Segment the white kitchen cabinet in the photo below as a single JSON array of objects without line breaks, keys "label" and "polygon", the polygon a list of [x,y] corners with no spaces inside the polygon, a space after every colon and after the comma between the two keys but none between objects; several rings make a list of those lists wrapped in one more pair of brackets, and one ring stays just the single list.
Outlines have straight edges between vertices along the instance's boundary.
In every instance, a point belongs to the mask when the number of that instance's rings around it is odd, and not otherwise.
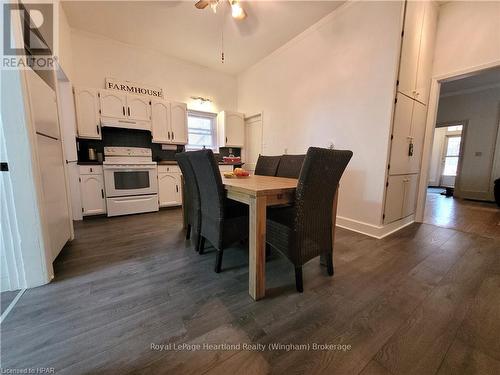
[{"label": "white kitchen cabinet", "polygon": [[398,91],[414,99],[426,104],[428,100],[431,78],[431,73],[438,12],[437,5],[432,2],[420,1],[406,1],[406,7],[403,38],[401,54]]},{"label": "white kitchen cabinet", "polygon": [[99,105],[98,90],[89,88],[75,88],[74,91],[76,114],[78,137],[88,139],[102,139],[101,134],[99,114]]},{"label": "white kitchen cabinet", "polygon": [[128,119],[132,120],[149,122],[151,119],[151,110],[150,99],[146,97],[142,96],[134,95],[127,94],[126,98],[127,102],[126,114]]},{"label": "white kitchen cabinet", "polygon": [[151,114],[152,122],[152,143],[170,143],[171,139],[170,134],[170,112],[171,108],[169,102],[161,100],[152,100],[151,108],[152,116]]},{"label": "white kitchen cabinet", "polygon": [[101,125],[103,126],[125,128],[145,130],[151,131],[151,103],[149,98],[137,95],[133,95],[118,91],[112,90],[99,90]]},{"label": "white kitchen cabinet", "polygon": [[158,192],[159,206],[162,207],[177,206],[182,205],[181,176],[180,172],[169,172],[165,173],[158,170],[158,183],[159,187]]},{"label": "white kitchen cabinet", "polygon": [[218,114],[217,119],[218,141],[219,147],[244,147],[244,137],[245,133],[244,124],[244,114],[236,112],[227,111],[223,111]]},{"label": "white kitchen cabinet", "polygon": [[417,173],[420,171],[420,167],[425,131],[425,126],[427,110],[426,106],[402,94],[398,94],[393,124],[391,150],[389,166],[389,175],[395,175]]},{"label": "white kitchen cabinet", "polygon": [[171,128],[171,143],[178,144],[187,144],[188,142],[187,114],[187,106],[185,103],[171,102],[171,123],[170,121]]},{"label": "white kitchen cabinet", "polygon": [[386,197],[384,215],[384,225],[406,217],[414,213],[415,211],[418,186],[418,174],[389,176],[387,184]]},{"label": "white kitchen cabinet", "polygon": [[106,204],[104,182],[102,166],[79,166],[80,172],[80,189],[82,205],[82,212],[83,216],[102,214],[106,214]]},{"label": "white kitchen cabinet", "polygon": [[187,106],[185,103],[169,102],[161,100],[153,100],[151,105],[152,107],[152,140],[154,143],[173,144],[183,145],[188,143],[187,114]]},{"label": "white kitchen cabinet", "polygon": [[123,92],[111,90],[99,90],[101,117],[109,117],[115,119],[125,119],[126,117],[127,95]]}]

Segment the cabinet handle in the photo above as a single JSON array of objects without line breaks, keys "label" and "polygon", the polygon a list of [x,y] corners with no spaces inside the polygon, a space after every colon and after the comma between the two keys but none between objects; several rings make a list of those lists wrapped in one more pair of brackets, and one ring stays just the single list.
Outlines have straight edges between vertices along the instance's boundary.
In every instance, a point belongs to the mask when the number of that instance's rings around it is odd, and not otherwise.
[{"label": "cabinet handle", "polygon": [[99,125],[96,125],[97,133],[99,136],[100,132]]},{"label": "cabinet handle", "polygon": [[123,105],[122,109],[123,113],[123,116],[125,116],[125,108]]},{"label": "cabinet handle", "polygon": [[93,172],[93,170],[91,166],[90,168],[90,172]]},{"label": "cabinet handle", "polygon": [[225,138],[226,144],[228,142],[228,138],[226,136]]},{"label": "cabinet handle", "polygon": [[101,195],[104,200],[104,192],[102,188],[101,190]]},{"label": "cabinet handle", "polygon": [[170,131],[168,131],[168,138],[170,141]]},{"label": "cabinet handle", "polygon": [[176,185],[176,192],[178,193],[179,192],[178,187],[178,185]]},{"label": "cabinet handle", "polygon": [[413,156],[414,150],[414,146],[412,142],[409,143],[408,156],[412,157],[410,156]]},{"label": "cabinet handle", "polygon": [[130,107],[127,107],[128,111],[128,116],[130,116]]}]

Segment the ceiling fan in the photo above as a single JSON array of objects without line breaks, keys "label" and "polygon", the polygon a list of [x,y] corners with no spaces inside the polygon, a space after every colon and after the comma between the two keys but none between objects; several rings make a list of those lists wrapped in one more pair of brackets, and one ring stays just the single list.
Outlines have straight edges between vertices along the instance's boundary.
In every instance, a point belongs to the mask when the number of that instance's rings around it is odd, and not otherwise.
[{"label": "ceiling fan", "polygon": [[[230,3],[231,9],[232,17],[238,20],[246,19],[247,15],[243,8],[241,6],[239,0],[226,0]],[[224,0],[199,0],[194,6],[199,9],[204,9],[209,5],[216,14],[217,8]]]}]

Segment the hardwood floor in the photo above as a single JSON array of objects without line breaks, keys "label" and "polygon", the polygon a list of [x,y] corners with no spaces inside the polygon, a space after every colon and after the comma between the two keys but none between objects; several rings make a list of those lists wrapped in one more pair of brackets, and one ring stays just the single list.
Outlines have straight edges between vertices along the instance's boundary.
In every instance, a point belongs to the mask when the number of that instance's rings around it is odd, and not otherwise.
[{"label": "hardwood floor", "polygon": [[483,236],[500,240],[500,209],[495,203],[483,202],[459,199],[451,197],[445,197],[439,193],[445,189],[433,188],[429,188],[428,191],[424,218],[424,222],[430,224],[455,229],[466,232],[478,234]]},{"label": "hardwood floor", "polygon": [[[54,367],[57,374],[227,374],[231,373],[246,374],[495,374],[500,372],[500,242],[495,239],[426,224],[414,224],[385,239],[378,240],[338,228],[335,252],[335,277],[329,277],[317,258],[304,266],[304,294],[295,292],[293,265],[275,253],[266,264],[266,299],[254,303],[248,294],[248,255],[244,245],[225,252],[222,274],[214,274],[215,252],[209,251],[200,257],[184,239],[180,209],[155,213],[124,217],[85,220],[76,226],[76,238],[55,261],[56,278],[51,284],[26,291],[2,325],[1,366],[5,368]],[[152,350],[151,345],[184,344],[340,344],[344,350],[248,350],[217,347],[193,351]]]}]

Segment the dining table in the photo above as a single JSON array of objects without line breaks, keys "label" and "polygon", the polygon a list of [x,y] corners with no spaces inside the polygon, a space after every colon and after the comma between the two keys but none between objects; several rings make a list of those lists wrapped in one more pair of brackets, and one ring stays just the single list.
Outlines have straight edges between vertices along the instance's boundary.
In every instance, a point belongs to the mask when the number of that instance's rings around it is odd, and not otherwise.
[{"label": "dining table", "polygon": [[[267,207],[291,204],[294,200],[298,179],[269,176],[253,175],[242,177],[225,177],[222,173],[222,181],[228,198],[249,205],[249,294],[255,301],[265,297],[265,274],[266,256],[265,252],[266,234],[266,213]],[[332,237],[334,235],[335,222],[337,202],[337,194],[335,194],[333,209]]]}]

